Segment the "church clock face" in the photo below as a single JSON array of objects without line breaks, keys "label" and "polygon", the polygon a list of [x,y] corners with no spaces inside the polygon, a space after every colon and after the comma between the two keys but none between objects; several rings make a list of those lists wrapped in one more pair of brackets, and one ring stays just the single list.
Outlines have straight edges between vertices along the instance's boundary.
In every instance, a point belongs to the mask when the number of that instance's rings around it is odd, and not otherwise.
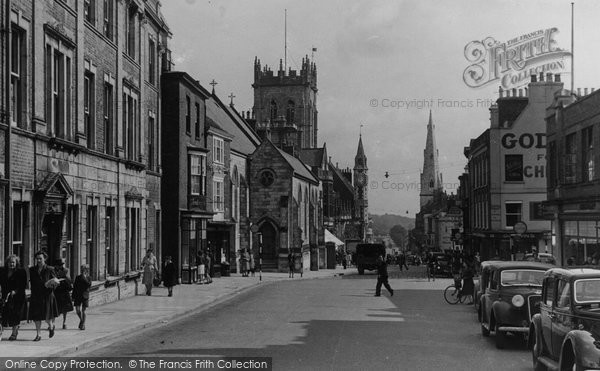
[{"label": "church clock face", "polygon": [[274,181],[274,173],[270,170],[263,170],[260,175],[259,181],[264,187],[268,187],[272,185]]}]

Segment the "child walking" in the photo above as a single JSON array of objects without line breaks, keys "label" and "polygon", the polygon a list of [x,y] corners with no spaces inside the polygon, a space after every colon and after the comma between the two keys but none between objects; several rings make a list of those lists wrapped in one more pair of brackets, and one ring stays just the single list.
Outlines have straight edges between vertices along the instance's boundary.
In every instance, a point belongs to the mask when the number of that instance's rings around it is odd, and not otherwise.
[{"label": "child walking", "polygon": [[91,280],[89,274],[89,267],[85,264],[81,266],[81,274],[76,277],[73,286],[73,290],[72,295],[77,314],[80,320],[79,325],[79,330],[85,330],[86,313],[85,312],[89,305],[89,290],[91,286]]}]

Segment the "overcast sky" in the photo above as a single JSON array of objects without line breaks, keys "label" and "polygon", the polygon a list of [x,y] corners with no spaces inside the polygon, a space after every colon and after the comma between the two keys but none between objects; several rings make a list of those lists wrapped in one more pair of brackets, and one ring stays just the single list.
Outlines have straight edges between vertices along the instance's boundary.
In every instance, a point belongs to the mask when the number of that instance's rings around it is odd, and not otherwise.
[{"label": "overcast sky", "polygon": [[[287,10],[288,66],[298,70],[302,57],[317,48],[315,56],[318,72],[319,145],[327,144],[328,153],[340,167],[353,166],[361,123],[370,181],[369,206],[371,214],[393,213],[413,217],[419,207],[419,173],[422,167],[429,108],[433,113],[441,170],[447,191],[454,192],[466,162],[462,149],[489,126],[489,104],[498,98],[498,82],[478,88],[468,87],[463,80],[463,72],[469,64],[464,55],[465,46],[472,41],[493,37],[500,43],[539,30],[555,27],[560,31],[554,38],[559,48],[571,50],[571,1],[438,1],[270,0],[252,1],[162,0],[162,10],[173,34],[170,46],[176,64],[175,69],[188,72],[206,87],[213,78],[217,81],[216,92],[224,102],[231,92],[235,95],[234,103],[238,110],[250,110],[253,103],[253,61],[256,56],[275,71],[284,55],[284,8]],[[599,53],[600,31],[597,20],[600,15],[600,1],[575,1],[575,87],[600,87]],[[570,86],[570,59],[566,58],[562,74],[566,89]],[[415,101],[410,107],[393,108],[391,101]],[[384,176],[386,170],[391,175],[387,180]]]}]

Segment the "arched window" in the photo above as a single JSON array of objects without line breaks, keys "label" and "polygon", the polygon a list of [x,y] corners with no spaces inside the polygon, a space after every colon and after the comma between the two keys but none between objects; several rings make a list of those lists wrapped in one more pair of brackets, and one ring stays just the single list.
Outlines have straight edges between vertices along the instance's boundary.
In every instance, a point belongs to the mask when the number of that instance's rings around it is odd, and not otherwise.
[{"label": "arched window", "polygon": [[429,187],[432,188],[434,187],[434,183],[433,178],[431,181],[430,179]]},{"label": "arched window", "polygon": [[278,109],[276,101],[273,99],[270,104],[270,116],[271,120],[276,120],[277,118],[278,113]]},{"label": "arched window", "polygon": [[290,100],[289,100],[287,104],[286,115],[286,119],[287,123],[294,123],[295,121],[295,105],[294,101]]}]

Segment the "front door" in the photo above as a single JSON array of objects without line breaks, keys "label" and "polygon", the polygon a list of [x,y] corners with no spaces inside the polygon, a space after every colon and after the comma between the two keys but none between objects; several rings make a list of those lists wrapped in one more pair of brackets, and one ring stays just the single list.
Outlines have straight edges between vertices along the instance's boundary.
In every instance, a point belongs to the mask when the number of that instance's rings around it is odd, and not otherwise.
[{"label": "front door", "polygon": [[48,256],[47,263],[49,265],[54,265],[57,259],[63,258],[61,249],[62,229],[62,223],[63,215],[61,214],[48,213],[43,216],[42,229],[46,236],[46,247]]},{"label": "front door", "polygon": [[263,259],[277,259],[277,250],[278,246],[277,239],[277,234],[275,229],[272,224],[267,222],[262,224],[259,230],[262,236],[262,253]]}]

